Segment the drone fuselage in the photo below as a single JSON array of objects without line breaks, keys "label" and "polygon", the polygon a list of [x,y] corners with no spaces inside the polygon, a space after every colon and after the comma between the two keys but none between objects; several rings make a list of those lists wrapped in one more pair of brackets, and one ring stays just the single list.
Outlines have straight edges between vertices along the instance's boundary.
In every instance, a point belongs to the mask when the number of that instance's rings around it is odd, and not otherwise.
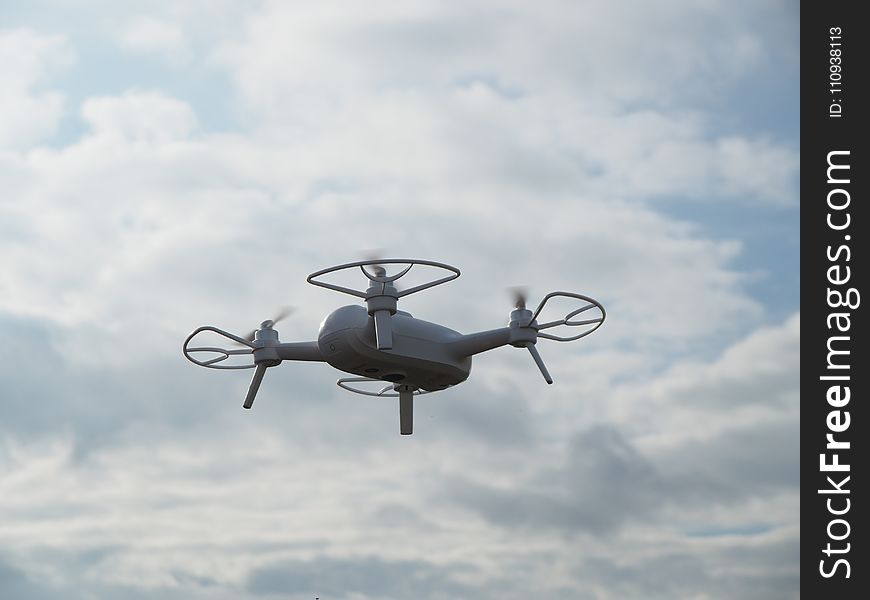
[{"label": "drone fuselage", "polygon": [[442,390],[465,381],[471,372],[471,357],[456,351],[456,343],[463,338],[462,334],[437,324],[414,318],[409,312],[397,311],[392,318],[392,349],[378,350],[373,319],[362,305],[348,305],[333,311],[321,324],[317,342],[323,359],[335,368],[352,374],[429,391]]}]

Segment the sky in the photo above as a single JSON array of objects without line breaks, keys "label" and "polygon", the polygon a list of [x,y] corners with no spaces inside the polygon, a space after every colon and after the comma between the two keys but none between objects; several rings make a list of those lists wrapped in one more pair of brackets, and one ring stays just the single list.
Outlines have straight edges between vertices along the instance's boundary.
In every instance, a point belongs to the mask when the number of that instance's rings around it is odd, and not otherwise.
[{"label": "sky", "polygon": [[[0,5],[0,543],[0,597],[23,599],[484,599],[797,598],[799,591],[799,253],[798,2],[641,1],[300,2],[55,0]],[[512,307],[510,286],[527,286],[531,305],[554,289],[580,292],[603,302],[609,318],[595,334],[571,344],[538,343],[556,384],[547,386],[526,351],[504,347],[474,358],[472,377],[462,385],[417,399],[414,436],[399,436],[395,401],[352,395],[333,384],[341,374],[325,364],[288,363],[268,371],[253,411],[240,408],[251,372],[202,370],[182,358],[181,342],[198,325],[211,324],[242,334],[289,304],[297,310],[277,327],[283,341],[315,340],[321,319],[355,299],[305,284],[310,272],[373,255],[444,261],[463,271],[456,281],[400,300],[400,309],[466,333],[503,326]]]}]

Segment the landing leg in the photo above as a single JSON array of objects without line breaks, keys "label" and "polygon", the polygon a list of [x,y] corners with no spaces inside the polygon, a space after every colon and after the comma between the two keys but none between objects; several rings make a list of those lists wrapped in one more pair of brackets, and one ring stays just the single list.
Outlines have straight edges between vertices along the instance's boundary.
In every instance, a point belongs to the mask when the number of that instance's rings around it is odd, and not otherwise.
[{"label": "landing leg", "polygon": [[413,432],[413,390],[400,390],[399,393],[400,431],[401,435],[411,435]]},{"label": "landing leg", "polygon": [[257,366],[248,390],[243,406],[246,409],[251,409],[260,386],[267,367],[264,363]]},{"label": "landing leg", "polygon": [[553,381],[541,357],[534,344],[530,344],[526,346],[540,370],[547,384],[553,384]]},{"label": "landing leg", "polygon": [[392,349],[392,318],[390,312],[386,310],[379,310],[374,313],[374,320],[376,340],[378,350]]}]

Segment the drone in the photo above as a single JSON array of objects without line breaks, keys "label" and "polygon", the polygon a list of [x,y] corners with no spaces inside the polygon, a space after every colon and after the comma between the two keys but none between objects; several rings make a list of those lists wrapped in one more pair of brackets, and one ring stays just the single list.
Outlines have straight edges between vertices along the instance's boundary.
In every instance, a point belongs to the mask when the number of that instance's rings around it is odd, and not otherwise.
[{"label": "drone", "polygon": [[[309,274],[307,283],[363,299],[364,303],[339,307],[329,314],[321,323],[316,341],[282,343],[274,326],[280,317],[263,321],[257,329],[242,337],[209,325],[197,328],[185,339],[182,349],[184,356],[196,365],[216,369],[255,369],[243,406],[246,410],[252,407],[266,370],[287,361],[325,362],[339,370],[355,376],[339,378],[336,385],[346,390],[368,396],[398,398],[401,436],[413,434],[414,396],[444,390],[464,382],[470,375],[473,356],[503,346],[526,348],[548,385],[554,383],[535,344],[540,338],[566,343],[585,337],[602,325],[606,316],[602,303],[581,294],[559,291],[546,294],[534,310],[527,309],[525,293],[517,292],[507,326],[480,332],[463,334],[438,324],[419,319],[396,307],[400,298],[452,281],[460,276],[459,269],[443,263],[412,259],[373,259],[338,265]],[[541,323],[536,320],[548,302],[557,297],[567,298],[570,304],[578,300],[579,307],[567,313],[562,319]],[[331,274],[358,268],[367,280],[366,290],[352,289],[329,281]],[[203,332],[211,332],[234,342],[238,347],[229,349],[211,346],[191,346],[191,341]],[[427,275],[435,270],[437,276],[424,283],[403,289],[396,283],[415,267],[424,268]],[[559,330],[579,333],[562,337],[543,331],[559,326],[577,329]],[[219,364],[232,358],[229,362],[244,360],[244,364]],[[389,276],[387,266],[398,272]]]}]

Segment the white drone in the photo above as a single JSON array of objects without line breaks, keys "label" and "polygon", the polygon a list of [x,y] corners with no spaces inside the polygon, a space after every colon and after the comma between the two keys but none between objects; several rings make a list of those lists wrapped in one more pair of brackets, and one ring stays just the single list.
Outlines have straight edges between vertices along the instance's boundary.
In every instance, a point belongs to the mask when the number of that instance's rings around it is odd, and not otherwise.
[{"label": "white drone", "polygon": [[[326,362],[335,368],[357,376],[338,379],[337,384],[344,389],[369,396],[399,398],[400,434],[411,435],[413,428],[413,395],[443,390],[463,382],[470,376],[472,356],[505,345],[528,349],[548,385],[553,381],[535,345],[539,338],[565,342],[579,339],[595,331],[605,320],[605,310],[598,301],[580,294],[558,291],[547,294],[534,311],[526,309],[524,296],[518,293],[515,309],[511,312],[508,326],[482,332],[463,334],[440,325],[415,318],[408,312],[397,310],[397,299],[457,279],[461,272],[454,267],[433,261],[403,259],[375,259],[344,264],[315,272],[306,278],[311,284],[362,298],[366,304],[340,307],[327,316],[320,326],[317,341],[282,343],[273,325],[280,317],[262,322],[259,328],[244,338],[211,326],[199,327],[188,336],[183,345],[183,354],[196,365],[218,369],[255,369],[243,406],[250,410],[267,368],[276,366],[285,360]],[[561,319],[540,324],[536,320],[547,302],[557,296],[581,301],[582,305]],[[416,265],[441,269],[449,274],[401,291],[395,283]],[[323,281],[325,275],[358,267],[370,283],[364,292]],[[189,347],[190,342],[201,332],[214,332],[245,347],[236,349],[226,349],[208,346]],[[579,327],[580,333],[564,337],[541,332],[556,326]],[[253,364],[217,364],[230,358],[248,354],[253,355]],[[378,391],[368,391],[360,387],[370,383],[388,384]],[[395,275],[387,275],[387,265],[400,266]],[[217,355],[209,359],[198,360],[193,354]]]}]

